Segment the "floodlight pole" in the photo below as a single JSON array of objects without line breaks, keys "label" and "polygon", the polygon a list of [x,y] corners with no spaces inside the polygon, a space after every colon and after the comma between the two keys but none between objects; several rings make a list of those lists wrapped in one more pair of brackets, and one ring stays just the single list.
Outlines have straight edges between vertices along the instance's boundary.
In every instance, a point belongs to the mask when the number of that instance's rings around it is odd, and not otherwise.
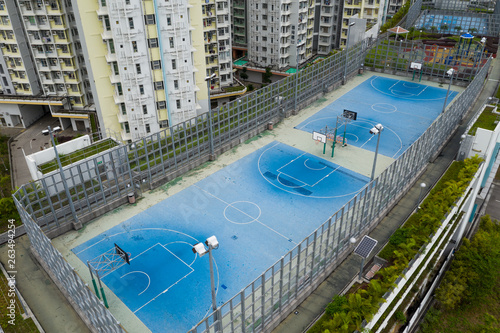
[{"label": "floodlight pole", "polygon": [[215,77],[215,73],[214,73],[209,76],[206,77],[205,80],[207,82],[208,100],[208,123],[209,146],[210,160],[214,160],[214,146],[213,139],[212,118],[211,97],[211,82],[214,77]]},{"label": "floodlight pole", "polygon": [[417,209],[416,211],[418,212],[420,208],[420,204],[422,197],[423,191],[426,186],[426,185],[423,181],[420,185],[420,191],[418,200],[417,205]]},{"label": "floodlight pole", "polygon": [[68,186],[64,172],[56,146],[52,129],[49,125],[48,127],[49,135],[50,136],[55,155],[58,166],[60,171],[60,175],[65,191],[74,221],[74,223],[77,227],[80,224],[73,202]]},{"label": "floodlight pole", "polygon": [[[297,112],[297,108],[298,90],[298,86],[299,74],[298,76],[299,70],[299,48],[298,37],[296,39],[296,64],[295,83],[295,89],[294,104],[294,108],[295,112]],[[298,26],[297,27],[297,31],[296,35],[298,36]]]},{"label": "floodlight pole", "polygon": [[444,113],[447,103],[447,101],[449,94],[452,82],[453,76],[453,75],[455,71],[452,67],[451,69],[447,71],[447,74],[449,74],[450,78],[449,84],[446,96],[443,107],[442,112],[443,113]]},{"label": "floodlight pole", "polygon": [[212,305],[212,306],[214,313],[214,317],[216,332],[220,332],[220,321],[219,323],[220,318],[219,313],[217,309],[216,296],[214,277],[213,263],[212,246],[210,243],[208,245],[207,243],[209,255],[209,261],[210,271],[211,283]]},{"label": "floodlight pole", "polygon": [[347,84],[346,83],[347,70],[348,62],[348,56],[349,40],[350,30],[351,26],[355,25],[355,22],[352,22],[348,24],[347,35],[346,45],[345,50],[346,54],[345,59],[345,64],[343,80],[343,85]]},{"label": "floodlight pole", "polygon": [[373,165],[371,176],[371,181],[373,181],[375,173],[376,167],[377,158],[378,154],[379,145],[380,137],[382,130],[377,128],[379,130],[377,134],[378,135],[376,148]]}]

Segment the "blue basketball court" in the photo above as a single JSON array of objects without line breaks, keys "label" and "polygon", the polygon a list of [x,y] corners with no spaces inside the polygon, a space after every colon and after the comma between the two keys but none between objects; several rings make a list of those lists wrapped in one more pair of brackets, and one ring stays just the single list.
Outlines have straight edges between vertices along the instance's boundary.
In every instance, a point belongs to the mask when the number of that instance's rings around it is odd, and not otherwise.
[{"label": "blue basketball court", "polygon": [[[370,129],[380,122],[384,127],[380,140],[379,153],[392,158],[397,158],[415,141],[419,138],[442,111],[448,89],[437,88],[413,82],[397,80],[378,76],[373,76],[315,114],[300,124],[296,128],[310,133],[314,131],[323,133],[327,131],[332,135],[337,124],[337,116],[342,115],[344,109],[357,112],[357,120],[351,122],[345,126],[339,126],[337,130],[337,136],[346,136],[347,144],[372,151],[376,149],[377,137],[370,134]],[[459,92],[450,90],[447,105]]]},{"label": "blue basketball court", "polygon": [[130,254],[130,265],[124,265],[104,276],[102,280],[121,301],[153,332],[185,332],[211,312],[210,274],[208,256],[200,258],[191,251],[193,245],[215,234],[221,246],[214,251],[215,267],[215,279],[218,306],[226,302],[294,247],[339,209],[368,183],[368,178],[300,150],[275,141],[178,193],[73,249],[74,253],[85,263],[112,249],[115,243]]},{"label": "blue basketball court", "polygon": [[[476,33],[480,35],[488,33],[488,23],[485,18],[468,16],[454,15],[431,14],[429,15],[421,15],[415,24],[416,27],[424,28],[429,31],[433,27],[438,31],[442,31],[441,26],[447,26],[447,33],[453,33],[453,32],[462,34],[462,32],[469,32],[473,29],[475,29]],[[455,31],[455,27],[460,27],[459,31]]]}]

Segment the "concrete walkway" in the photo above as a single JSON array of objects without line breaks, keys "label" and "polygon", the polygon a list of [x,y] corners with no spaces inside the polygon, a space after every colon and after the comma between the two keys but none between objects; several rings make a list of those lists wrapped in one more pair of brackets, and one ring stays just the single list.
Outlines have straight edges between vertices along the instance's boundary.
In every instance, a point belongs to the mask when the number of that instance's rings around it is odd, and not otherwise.
[{"label": "concrete walkway", "polygon": [[[420,184],[423,182],[427,184],[426,191],[430,189],[439,179],[456,156],[460,145],[461,136],[464,132],[468,122],[474,113],[479,110],[487,98],[495,95],[500,77],[500,70],[497,59],[493,59],[492,69],[485,86],[478,99],[460,127],[446,146],[441,154],[434,162],[429,164],[427,169],[413,187],[370,234],[369,236],[379,241],[367,262],[380,251],[394,231],[411,215],[416,208],[420,190]],[[361,260],[357,255],[350,255],[330,276],[275,329],[272,333],[296,333],[303,332],[321,316],[328,303],[332,300],[334,296],[339,294],[356,278],[360,268]]]}]

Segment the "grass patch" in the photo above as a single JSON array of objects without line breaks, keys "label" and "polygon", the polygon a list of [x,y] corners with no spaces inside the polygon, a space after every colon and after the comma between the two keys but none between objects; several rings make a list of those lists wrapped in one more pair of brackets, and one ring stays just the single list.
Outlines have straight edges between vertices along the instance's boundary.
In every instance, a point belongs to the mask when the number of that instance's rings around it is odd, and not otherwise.
[{"label": "grass patch", "polygon": [[[483,216],[481,226],[475,236],[470,241],[465,238],[463,246],[458,250],[450,268],[436,293],[438,300],[427,314],[420,328],[420,332],[425,333],[442,332],[453,333],[466,332],[479,333],[500,332],[500,277],[500,264],[500,224],[492,222],[489,216]],[[449,296],[453,297],[459,295],[458,303],[453,306],[441,302],[449,303]],[[463,284],[465,278],[468,282]]]},{"label": "grass patch", "polygon": [[[24,319],[22,316],[22,307],[19,300],[15,294],[14,290],[11,290],[9,286],[6,277],[0,272],[0,291],[2,295],[0,299],[0,307],[2,310],[0,313],[0,326],[5,333],[29,333],[40,332],[31,318]],[[11,300],[15,300],[15,318],[13,319],[6,314],[8,313],[7,306],[11,305]]]},{"label": "grass patch", "polygon": [[[60,160],[63,167],[92,156],[117,146],[119,145],[112,139],[108,138],[86,147],[75,151],[69,154],[59,154]],[[44,163],[38,166],[39,171],[40,171],[44,174],[51,172],[59,168],[55,159],[54,160]]]},{"label": "grass patch", "polygon": [[470,135],[475,135],[477,130],[477,128],[482,128],[484,129],[493,131],[496,127],[499,116],[498,114],[493,113],[494,107],[486,107],[476,121],[468,133]]}]

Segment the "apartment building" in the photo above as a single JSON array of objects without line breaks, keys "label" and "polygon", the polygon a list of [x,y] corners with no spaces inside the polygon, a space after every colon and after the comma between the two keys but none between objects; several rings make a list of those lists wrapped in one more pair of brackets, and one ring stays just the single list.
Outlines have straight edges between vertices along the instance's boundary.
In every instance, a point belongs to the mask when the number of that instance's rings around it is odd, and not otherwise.
[{"label": "apartment building", "polygon": [[216,74],[208,85],[214,99],[225,96],[225,88],[233,85],[231,46],[230,1],[207,0],[203,2],[178,0],[0,0],[0,103],[7,105],[0,112],[0,126],[27,126],[47,112],[60,119],[63,128],[70,126],[84,130],[90,128],[89,113],[95,113],[102,132],[125,142],[139,139],[162,128],[182,122],[208,110],[209,106],[206,77]]},{"label": "apartment building", "polygon": [[70,1],[63,2],[55,0],[0,0],[0,81],[1,89],[0,102],[2,106],[0,126],[28,126],[47,112],[59,117],[65,126],[73,125],[82,128],[89,125],[87,114],[70,114],[64,111],[84,110],[92,101],[93,96],[84,89],[89,83],[83,63],[83,58]]},{"label": "apartment building", "polygon": [[[101,121],[111,133],[119,133],[122,141],[136,140],[149,134],[192,118],[199,114],[207,111],[209,107],[206,77],[216,74],[208,86],[214,96],[233,84],[231,54],[231,39],[228,1],[205,0],[202,4],[195,1],[173,0],[164,1],[148,0],[77,0],[80,16],[77,20],[85,40],[88,67],[92,69],[93,82],[91,88],[96,96],[95,100]],[[105,77],[95,72],[106,72]]]},{"label": "apartment building", "polygon": [[[273,1],[251,0],[246,5],[246,20],[253,23],[246,26],[246,30],[248,50],[248,59],[253,66],[260,67],[268,67],[274,70],[283,70],[289,67],[297,67],[297,58],[299,63],[304,63],[313,56],[313,40],[314,26],[315,4],[313,0],[288,1]],[[235,34],[235,39],[243,34]]]},{"label": "apartment building", "polygon": [[[353,18],[366,19],[366,27],[369,29],[378,24],[380,27],[385,19],[386,2],[390,0],[342,0],[342,19],[340,28],[341,30],[339,46],[343,48],[346,46],[349,23],[349,18]],[[394,0],[396,4],[398,0]]]}]

